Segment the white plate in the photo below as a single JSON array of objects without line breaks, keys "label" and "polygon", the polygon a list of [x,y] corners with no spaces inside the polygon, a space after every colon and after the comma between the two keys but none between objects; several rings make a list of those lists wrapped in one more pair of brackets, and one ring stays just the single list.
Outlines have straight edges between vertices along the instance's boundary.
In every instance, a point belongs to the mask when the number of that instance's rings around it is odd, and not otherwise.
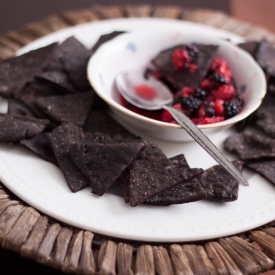
[{"label": "white plate", "polygon": [[[226,203],[218,203],[205,201],[166,207],[140,206],[133,208],[126,204],[115,189],[99,198],[91,194],[89,187],[77,193],[71,193],[60,170],[55,166],[45,161],[20,146],[9,146],[0,143],[0,179],[7,187],[24,201],[41,211],[59,220],[74,226],[111,236],[138,240],[167,242],[184,241],[191,241],[215,238],[236,233],[254,228],[275,219],[275,187],[257,174],[246,171],[245,176],[249,179],[250,187],[240,186],[239,198],[236,202]],[[221,37],[229,37],[235,42],[241,41],[240,37],[223,31],[195,24],[180,21],[157,19],[118,19],[86,24],[62,30],[39,39],[18,52],[21,53],[50,43],[54,41],[63,40],[69,36],[74,35],[87,46],[92,46],[100,34],[116,30],[140,31],[150,28],[174,29],[189,28],[201,28],[202,32],[210,32]],[[197,167],[208,168],[216,163],[195,142],[183,143],[171,143],[149,139],[159,145],[169,157],[181,153],[185,154],[191,167]],[[222,149],[223,140],[230,134],[230,130],[228,130],[213,136],[213,142]]]}]

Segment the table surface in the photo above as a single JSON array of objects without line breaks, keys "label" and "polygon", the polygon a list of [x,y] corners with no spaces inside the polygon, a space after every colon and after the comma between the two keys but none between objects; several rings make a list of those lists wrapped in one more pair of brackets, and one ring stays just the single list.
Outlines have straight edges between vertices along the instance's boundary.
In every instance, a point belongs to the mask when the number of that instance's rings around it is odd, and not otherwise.
[{"label": "table surface", "polygon": [[[119,274],[133,274],[133,270],[140,274],[155,274],[155,270],[161,274],[169,274],[186,271],[190,274],[202,274],[206,269],[212,274],[236,274],[257,274],[271,269],[274,265],[275,253],[275,233],[274,222],[263,227],[227,238],[192,244],[172,244],[166,245],[131,242],[124,240],[119,240],[70,227],[52,219],[40,213],[19,200],[0,184],[0,238],[1,246],[5,249],[0,249],[0,262],[1,274],[31,274],[35,272],[41,274],[59,274],[63,272],[52,270],[49,266],[65,272],[77,272],[91,274],[96,270],[101,273],[116,274],[118,269]],[[155,7],[147,5],[131,6],[98,6],[76,11],[70,11],[55,15],[40,22],[36,22],[16,31],[11,31],[0,38],[0,58],[5,58],[13,55],[15,51],[32,41],[44,35],[66,27],[97,20],[120,17],[158,17],[179,19],[202,23],[234,32],[245,37],[249,40],[258,40],[264,37],[275,44],[275,36],[269,31],[235,19],[221,12],[209,10],[181,8],[174,6],[159,6]],[[263,253],[252,245],[253,240],[262,247]],[[30,259],[25,259],[21,255]]]}]

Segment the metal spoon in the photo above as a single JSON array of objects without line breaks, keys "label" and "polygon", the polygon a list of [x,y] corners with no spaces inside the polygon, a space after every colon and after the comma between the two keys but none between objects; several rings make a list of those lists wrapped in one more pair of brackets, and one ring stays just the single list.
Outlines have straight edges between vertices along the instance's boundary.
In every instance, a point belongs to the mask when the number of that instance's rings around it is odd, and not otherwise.
[{"label": "metal spoon", "polygon": [[[222,166],[241,184],[248,185],[247,181],[236,168],[218,149],[200,129],[184,114],[173,108],[166,105],[172,102],[173,97],[169,89],[160,82],[151,77],[145,79],[141,73],[137,71],[132,71],[130,72],[121,73],[116,77],[115,84],[117,89],[124,98],[133,105],[146,110],[153,110],[164,109],[168,111],[179,124],[183,128],[187,131],[190,136]],[[147,87],[149,94],[143,94],[138,91],[137,87]]]}]

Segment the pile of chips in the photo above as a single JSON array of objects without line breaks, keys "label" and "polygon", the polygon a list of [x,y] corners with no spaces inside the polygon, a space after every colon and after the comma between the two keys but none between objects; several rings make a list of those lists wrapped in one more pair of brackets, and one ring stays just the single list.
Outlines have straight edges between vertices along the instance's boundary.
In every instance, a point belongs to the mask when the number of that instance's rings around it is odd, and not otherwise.
[{"label": "pile of chips", "polygon": [[[21,144],[36,154],[59,167],[63,174],[71,191],[76,192],[90,185],[92,193],[101,196],[114,184],[120,185],[126,203],[135,206],[140,204],[157,205],[166,205],[191,202],[206,199],[222,201],[232,201],[238,198],[238,183],[223,168],[218,165],[205,171],[199,168],[190,168],[185,158],[182,154],[169,159],[157,145],[145,141],[129,132],[111,117],[108,113],[108,106],[95,93],[91,88],[87,79],[86,72],[87,62],[90,57],[102,43],[122,33],[115,32],[101,37],[92,49],[86,49],[75,37],[70,37],[60,44],[55,43],[19,56],[0,61],[0,95],[9,100],[8,114],[0,114],[0,141],[12,144]],[[242,162],[238,161],[234,163],[238,169],[242,170]]]},{"label": "pile of chips", "polygon": [[[261,174],[275,185],[275,115],[274,117],[275,109],[275,50],[274,46],[264,39],[259,42],[253,41],[240,44],[239,46],[251,54],[258,63],[261,66],[265,73],[268,85],[267,93],[260,107],[244,121],[238,125],[238,130],[241,132],[228,137],[225,142],[225,149],[238,155],[239,159],[243,161],[245,166]],[[245,127],[249,125],[256,126],[257,128],[257,133],[252,133]]]}]

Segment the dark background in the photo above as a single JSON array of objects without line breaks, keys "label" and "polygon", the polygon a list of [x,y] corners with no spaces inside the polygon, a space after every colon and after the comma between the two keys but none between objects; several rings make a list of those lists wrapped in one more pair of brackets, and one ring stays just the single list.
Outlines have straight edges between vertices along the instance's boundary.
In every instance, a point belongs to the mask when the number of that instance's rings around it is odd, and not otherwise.
[{"label": "dark background", "polygon": [[152,5],[160,4],[175,5],[186,7],[197,7],[222,10],[226,12],[230,12],[229,0],[158,0],[150,0],[146,1],[132,0],[102,0],[98,1],[82,0],[0,0],[0,35],[3,34],[9,30],[18,28],[23,25],[31,22],[40,20],[52,14],[61,12],[67,10],[86,8],[96,4],[104,5],[109,4],[113,5],[126,4],[140,4],[149,3]]}]

